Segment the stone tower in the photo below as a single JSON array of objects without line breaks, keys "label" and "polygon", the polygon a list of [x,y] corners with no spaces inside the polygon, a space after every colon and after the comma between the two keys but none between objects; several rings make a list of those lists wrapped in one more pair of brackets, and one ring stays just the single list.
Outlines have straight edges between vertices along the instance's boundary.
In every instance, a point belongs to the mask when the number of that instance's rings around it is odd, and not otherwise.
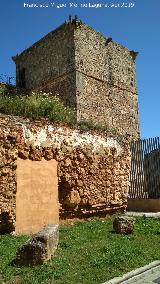
[{"label": "stone tower", "polygon": [[56,95],[58,94],[65,104],[76,108],[77,114],[77,121],[84,120],[89,120],[98,123],[108,125],[110,129],[117,129],[119,133],[123,135],[127,133],[131,135],[135,139],[139,138],[138,99],[137,101],[135,60],[138,53],[130,50],[104,36],[87,25],[78,20],[78,18],[73,19],[69,16],[69,21],[63,24],[55,30],[51,32],[20,54],[13,57],[13,60],[16,64],[16,76],[17,86],[33,90],[41,90],[47,92],[49,91]]}]

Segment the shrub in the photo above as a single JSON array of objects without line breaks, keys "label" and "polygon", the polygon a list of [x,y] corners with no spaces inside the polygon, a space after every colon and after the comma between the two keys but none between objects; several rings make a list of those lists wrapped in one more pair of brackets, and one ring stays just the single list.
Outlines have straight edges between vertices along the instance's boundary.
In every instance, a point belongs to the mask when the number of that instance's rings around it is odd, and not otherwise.
[{"label": "shrub", "polygon": [[65,105],[57,98],[52,96],[37,95],[36,93],[36,95],[24,96],[19,95],[11,96],[12,95],[7,96],[1,95],[0,98],[0,112],[7,114],[14,115],[16,115],[28,117],[32,117],[33,119],[37,119],[42,117],[46,117],[52,121],[59,121],[66,122],[72,124],[76,122],[75,110],[68,107],[63,106]]},{"label": "shrub", "polygon": [[76,112],[73,108],[64,106],[63,102],[59,98],[54,96],[50,94],[43,93],[37,94],[34,93],[30,94],[14,94],[14,92],[10,92],[9,95],[4,92],[4,93],[0,95],[0,112],[11,115],[15,115],[19,116],[30,117],[34,119],[47,118],[51,121],[58,122],[62,122],[66,123],[70,125],[76,125],[80,131],[84,132],[92,130],[105,131],[111,132],[113,135],[117,135],[117,129],[112,129],[106,124],[95,123],[90,120],[83,120],[77,123],[76,120]]},{"label": "shrub", "polygon": [[117,134],[117,129],[115,128],[108,127],[110,126],[106,124],[94,123],[93,121],[89,120],[90,121],[84,120],[83,120],[78,123],[78,124],[80,131],[84,131],[85,133],[85,131],[94,130],[105,131],[112,132],[114,136],[115,135]]}]

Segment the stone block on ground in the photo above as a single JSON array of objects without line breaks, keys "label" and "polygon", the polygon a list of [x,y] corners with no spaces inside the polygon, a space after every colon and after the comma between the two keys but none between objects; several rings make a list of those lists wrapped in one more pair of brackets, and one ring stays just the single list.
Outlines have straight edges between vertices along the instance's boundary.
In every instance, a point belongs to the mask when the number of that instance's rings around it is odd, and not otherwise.
[{"label": "stone block on ground", "polygon": [[59,235],[59,227],[60,226],[51,224],[46,226],[41,230],[41,231],[36,234],[23,245],[19,248],[16,254],[16,259],[15,261],[16,265],[21,266],[32,266],[40,264],[42,264],[47,261],[53,256],[56,249],[58,245]]},{"label": "stone block on ground", "polygon": [[114,229],[116,233],[123,234],[131,234],[133,232],[135,220],[133,217],[123,216],[118,216],[117,218],[116,216],[113,222],[113,229]]}]

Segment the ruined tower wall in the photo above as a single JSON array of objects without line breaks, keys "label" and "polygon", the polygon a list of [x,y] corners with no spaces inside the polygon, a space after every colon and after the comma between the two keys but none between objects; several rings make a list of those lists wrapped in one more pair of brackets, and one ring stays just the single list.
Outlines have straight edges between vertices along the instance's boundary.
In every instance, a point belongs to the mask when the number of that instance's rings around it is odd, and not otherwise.
[{"label": "ruined tower wall", "polygon": [[87,120],[89,119],[97,123],[103,123],[114,129],[116,128],[122,134],[128,133],[137,139],[139,135],[138,104],[136,89],[136,76],[135,63],[130,51],[126,48],[112,41],[107,44],[106,38],[85,25],[80,29],[75,30],[75,55],[77,74],[76,73],[77,117],[78,120]]},{"label": "ruined tower wall", "polygon": [[72,95],[72,103],[75,90],[75,76],[74,69],[75,63],[74,51],[73,30],[72,26],[66,29],[66,25],[64,24],[56,30],[50,33],[45,37],[31,47],[20,54],[21,55],[12,59],[16,62],[16,71],[17,85],[20,85],[20,79],[19,72],[25,68],[25,86],[27,89],[38,90],[52,91],[56,94],[60,94],[63,98],[68,97],[68,100]]},{"label": "ruined tower wall", "polygon": [[46,93],[44,92],[50,93],[50,92],[54,95],[59,97],[64,103],[67,107],[68,106],[76,108],[76,71],[74,71],[68,74],[65,74],[57,78],[53,78],[38,87],[33,89],[33,91],[38,92],[40,91]]},{"label": "ruined tower wall", "polygon": [[[59,209],[60,217],[78,217],[103,214],[114,211],[126,209],[129,182],[130,162],[130,140],[126,137],[122,137],[121,141],[118,136],[112,137],[108,134],[103,132],[99,133],[91,131],[86,133],[60,124],[52,124],[47,120],[31,120],[33,119],[4,115],[0,114],[0,165],[1,169],[0,176],[0,233],[4,229],[10,231],[14,230],[16,218],[16,208],[17,196],[19,189],[19,184],[21,185],[26,175],[28,176],[30,170],[26,168],[24,175],[21,166],[19,171],[19,158],[23,166],[24,159],[31,165],[33,160],[33,168],[36,161],[42,162],[40,169],[39,176],[33,176],[33,172],[30,172],[29,184],[33,180],[38,179],[39,187],[35,190],[34,195],[39,192],[44,185],[44,166],[48,160],[56,160],[58,164],[57,174],[58,178],[58,187],[60,208]],[[28,199],[24,187],[19,197]],[[41,198],[37,194],[36,207],[40,205]],[[44,186],[43,196],[45,195],[46,188]],[[22,174],[17,176],[17,171]],[[24,183],[26,189],[28,183]],[[30,207],[35,206],[33,202]],[[44,202],[46,205],[46,198]]]},{"label": "ruined tower wall", "polygon": [[52,92],[54,95],[58,95],[63,101],[67,105],[75,107],[77,111],[77,120],[90,120],[96,123],[105,124],[111,129],[117,129],[120,134],[131,134],[135,139],[139,137],[138,102],[137,98],[136,83],[135,54],[126,48],[106,38],[101,34],[88,26],[79,22],[72,21],[61,26],[56,30],[52,32],[18,56],[14,57],[17,67],[17,86],[19,83],[19,77],[18,72],[25,67],[26,73],[26,88],[36,91]]}]

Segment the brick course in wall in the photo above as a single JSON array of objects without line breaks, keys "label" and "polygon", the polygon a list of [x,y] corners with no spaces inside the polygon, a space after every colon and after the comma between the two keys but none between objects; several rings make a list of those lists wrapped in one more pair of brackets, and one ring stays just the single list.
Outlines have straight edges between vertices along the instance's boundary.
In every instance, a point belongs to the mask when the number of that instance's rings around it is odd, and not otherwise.
[{"label": "brick course in wall", "polygon": [[[123,135],[127,133],[131,135],[135,139],[139,138],[138,100],[137,97],[135,60],[137,53],[128,49],[106,37],[80,21],[71,19],[46,36],[19,55],[12,58],[16,64],[17,80],[17,85],[20,85],[25,78],[25,88],[39,91],[40,90],[52,92],[54,96],[58,94],[65,104],[75,107],[77,111],[77,120],[91,120],[94,122],[108,125],[111,129],[116,128],[119,133]],[[25,69],[25,75],[20,73]]]},{"label": "brick course in wall", "polygon": [[125,136],[121,141],[117,138],[108,137],[107,133],[98,134],[93,132],[86,134],[62,125],[51,124],[46,120],[34,121],[11,116],[0,115],[0,166],[1,170],[0,183],[0,230],[2,231],[7,228],[10,231],[14,230],[16,223],[16,193],[17,189],[16,178],[16,158],[29,159],[33,161],[39,161],[43,158],[47,160],[55,159],[58,163],[58,184],[60,208],[60,218],[71,217],[80,217],[101,214],[105,214],[112,211],[123,210],[127,207],[127,198],[129,181],[130,159],[129,140]]}]

